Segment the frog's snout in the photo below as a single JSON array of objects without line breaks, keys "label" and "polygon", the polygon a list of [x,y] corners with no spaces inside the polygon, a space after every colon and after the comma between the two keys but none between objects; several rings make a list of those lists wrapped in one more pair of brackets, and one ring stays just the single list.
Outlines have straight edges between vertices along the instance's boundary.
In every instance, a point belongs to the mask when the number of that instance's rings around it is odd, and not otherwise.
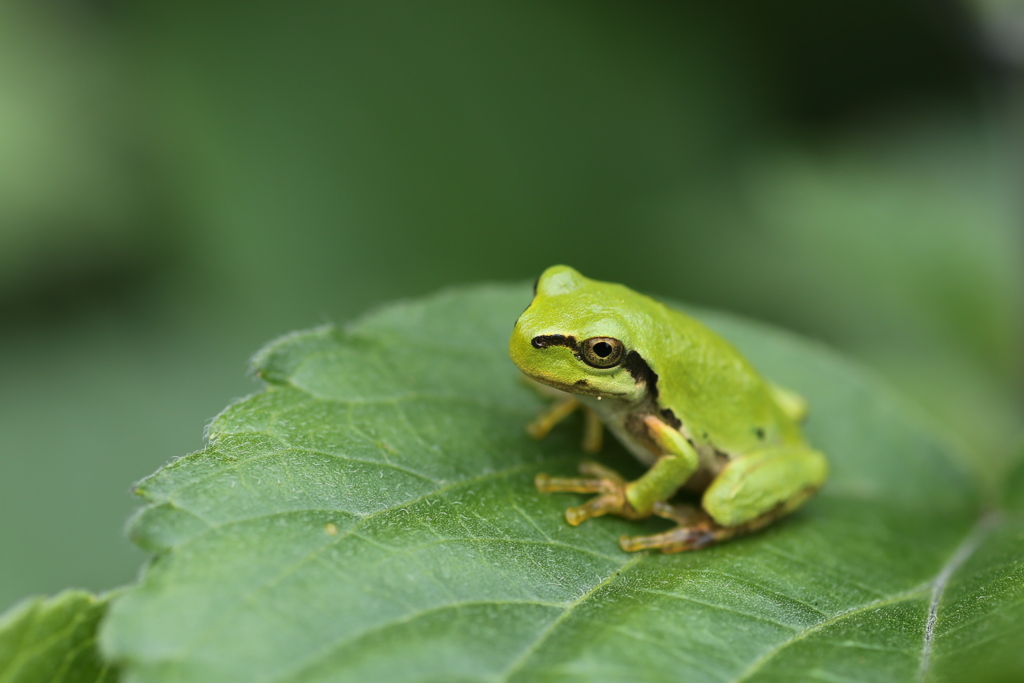
[{"label": "frog's snout", "polygon": [[531,337],[524,331],[520,321],[517,320],[512,333],[509,344],[509,353],[512,360],[516,366],[523,370],[530,365],[529,360],[530,355],[533,350],[531,343]]}]

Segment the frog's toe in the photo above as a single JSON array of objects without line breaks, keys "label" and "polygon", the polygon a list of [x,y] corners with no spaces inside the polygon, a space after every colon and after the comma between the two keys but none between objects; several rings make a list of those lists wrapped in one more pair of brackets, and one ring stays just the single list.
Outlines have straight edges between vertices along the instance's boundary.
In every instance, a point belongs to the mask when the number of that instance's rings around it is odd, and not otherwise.
[{"label": "frog's toe", "polygon": [[537,489],[542,492],[607,493],[618,493],[622,491],[626,482],[617,472],[594,462],[585,461],[579,465],[579,470],[583,477],[552,477],[544,473],[539,473],[535,478],[535,484]]},{"label": "frog's toe", "polygon": [[580,478],[574,477],[570,478],[552,477],[544,473],[538,473],[535,478],[535,486],[541,493],[562,492],[587,493],[599,493],[607,491],[608,487],[605,480],[597,478]]},{"label": "frog's toe", "polygon": [[612,493],[607,493],[593,498],[582,505],[566,509],[565,517],[569,524],[576,526],[589,519],[609,514],[620,513],[623,503],[622,496]]},{"label": "frog's toe", "polygon": [[652,513],[667,520],[674,521],[678,526],[683,527],[691,525],[705,517],[695,506],[687,504],[675,504],[664,501],[656,501],[652,508]]},{"label": "frog's toe", "polygon": [[648,549],[659,549],[664,553],[672,553],[699,549],[725,539],[733,535],[730,529],[707,524],[700,524],[692,526],[680,527],[658,534],[632,537],[624,536],[619,539],[620,547],[627,552],[632,552]]}]

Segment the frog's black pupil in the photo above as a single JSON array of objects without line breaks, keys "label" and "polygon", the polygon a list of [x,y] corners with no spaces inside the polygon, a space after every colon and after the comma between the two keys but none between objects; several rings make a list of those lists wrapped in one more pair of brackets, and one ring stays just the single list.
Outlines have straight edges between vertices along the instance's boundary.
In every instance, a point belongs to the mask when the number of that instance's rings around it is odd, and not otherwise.
[{"label": "frog's black pupil", "polygon": [[596,355],[602,358],[606,358],[612,354],[613,350],[612,346],[606,342],[598,342],[593,346],[593,350]]}]

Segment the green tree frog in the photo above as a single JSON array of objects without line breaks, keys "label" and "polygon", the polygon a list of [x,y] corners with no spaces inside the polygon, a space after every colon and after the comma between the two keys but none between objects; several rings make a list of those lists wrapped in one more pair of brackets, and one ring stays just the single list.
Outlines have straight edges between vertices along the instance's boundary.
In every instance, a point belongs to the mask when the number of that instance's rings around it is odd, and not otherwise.
[{"label": "green tree frog", "polygon": [[[538,474],[535,483],[540,492],[572,492],[598,494],[588,501],[565,512],[572,526],[608,513],[635,520],[655,515],[674,521],[678,526],[660,534],[620,538],[623,551],[651,549],[673,552],[695,549],[760,529],[802,504],[824,483],[828,467],[823,454],[808,445],[799,427],[807,407],[801,396],[766,381],[736,349],[697,320],[620,284],[595,281],[566,266],[552,266],[538,278],[532,303],[517,321],[510,342],[510,358],[530,379],[558,390],[559,400],[527,427],[539,439],[578,407],[586,409],[585,450],[598,450],[603,424],[649,469],[635,481],[627,481],[611,469],[589,461],[580,465],[581,477],[561,478]],[[699,495],[700,507],[670,501],[680,488]]]}]

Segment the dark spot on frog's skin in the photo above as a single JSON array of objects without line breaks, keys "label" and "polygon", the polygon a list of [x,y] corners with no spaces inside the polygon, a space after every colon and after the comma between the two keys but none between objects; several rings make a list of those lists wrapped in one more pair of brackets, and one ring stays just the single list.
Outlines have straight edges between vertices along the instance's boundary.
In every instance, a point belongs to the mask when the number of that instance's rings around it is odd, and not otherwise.
[{"label": "dark spot on frog's skin", "polygon": [[576,352],[577,346],[576,337],[556,334],[551,335],[542,335],[534,337],[531,341],[532,346],[537,349],[543,349],[555,346],[564,346]]},{"label": "dark spot on frog's skin", "polygon": [[763,428],[759,427],[757,427],[754,431],[756,436],[759,440],[763,440],[765,437],[765,432]]},{"label": "dark spot on frog's skin", "polygon": [[671,409],[665,409],[661,411],[664,421],[678,431],[681,428],[682,424],[681,422]]},{"label": "dark spot on frog's skin", "polygon": [[575,385],[578,386],[583,387],[588,386],[589,382],[585,379],[580,379],[575,382]]}]

